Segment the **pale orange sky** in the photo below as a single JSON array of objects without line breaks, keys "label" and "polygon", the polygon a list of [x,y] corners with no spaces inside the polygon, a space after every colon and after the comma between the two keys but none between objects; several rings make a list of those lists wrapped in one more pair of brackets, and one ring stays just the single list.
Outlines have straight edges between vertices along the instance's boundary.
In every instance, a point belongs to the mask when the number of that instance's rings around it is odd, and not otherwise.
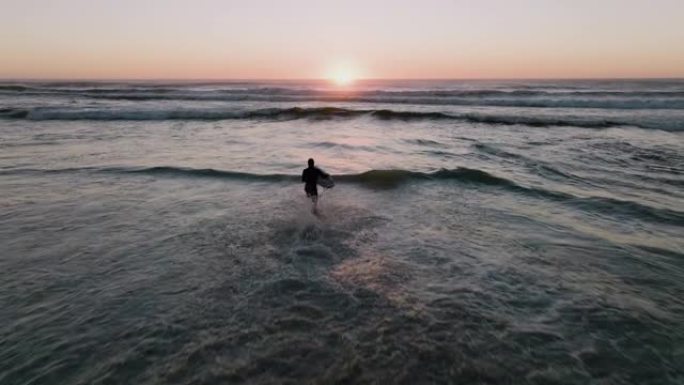
[{"label": "pale orange sky", "polygon": [[348,1],[276,0],[226,1],[214,0],[4,0],[0,20],[0,78],[255,79],[324,78],[340,73],[362,78],[557,78],[626,77],[684,77],[684,1],[664,0],[424,0],[420,1],[384,0]]}]

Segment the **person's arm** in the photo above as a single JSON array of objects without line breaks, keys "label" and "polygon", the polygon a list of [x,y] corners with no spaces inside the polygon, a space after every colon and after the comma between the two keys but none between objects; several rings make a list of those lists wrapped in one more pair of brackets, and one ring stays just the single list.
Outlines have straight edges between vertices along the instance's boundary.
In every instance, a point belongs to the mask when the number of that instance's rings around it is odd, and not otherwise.
[{"label": "person's arm", "polygon": [[318,169],[319,175],[324,178],[324,179],[329,177],[330,175],[326,173],[320,169]]},{"label": "person's arm", "polygon": [[302,183],[306,182],[305,177],[305,169],[302,173]]}]

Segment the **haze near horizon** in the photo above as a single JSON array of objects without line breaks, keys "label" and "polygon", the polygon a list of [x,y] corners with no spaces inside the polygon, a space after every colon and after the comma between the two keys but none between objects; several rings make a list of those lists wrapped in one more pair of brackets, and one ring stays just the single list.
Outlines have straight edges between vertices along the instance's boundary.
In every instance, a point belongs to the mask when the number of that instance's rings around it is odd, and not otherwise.
[{"label": "haze near horizon", "polygon": [[51,2],[10,0],[5,2],[0,39],[4,59],[0,64],[0,78],[9,79],[295,79],[334,78],[342,82],[358,78],[401,78],[405,79],[452,78],[674,78],[684,76],[684,28],[681,23],[684,2],[667,0],[649,1],[556,1],[526,0],[450,1],[430,0],[419,3],[407,1],[371,1],[319,2],[308,0],[285,2],[262,0],[247,2],[207,0],[188,2],[177,0],[112,1],[56,0]]}]

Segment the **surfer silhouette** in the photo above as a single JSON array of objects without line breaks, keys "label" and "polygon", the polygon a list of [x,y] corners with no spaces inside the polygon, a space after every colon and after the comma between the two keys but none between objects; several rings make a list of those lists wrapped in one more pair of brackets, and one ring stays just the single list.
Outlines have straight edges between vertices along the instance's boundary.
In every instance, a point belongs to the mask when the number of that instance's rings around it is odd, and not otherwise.
[{"label": "surfer silhouette", "polygon": [[305,190],[307,197],[311,198],[313,203],[312,212],[315,214],[317,211],[318,194],[317,185],[319,182],[319,177],[325,179],[329,179],[329,175],[318,168],[314,166],[314,161],[311,157],[308,161],[308,168],[304,169],[302,175],[302,182],[305,183]]}]

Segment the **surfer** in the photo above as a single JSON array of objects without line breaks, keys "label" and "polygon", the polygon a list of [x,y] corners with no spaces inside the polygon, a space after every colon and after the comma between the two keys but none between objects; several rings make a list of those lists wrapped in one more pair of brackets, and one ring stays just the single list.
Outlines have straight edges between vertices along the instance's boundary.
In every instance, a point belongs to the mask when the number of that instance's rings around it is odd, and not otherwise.
[{"label": "surfer", "polygon": [[329,175],[318,168],[314,166],[314,161],[311,157],[308,161],[308,168],[304,169],[302,175],[302,182],[305,183],[305,191],[308,197],[312,198],[313,205],[312,212],[315,214],[317,211],[318,191],[317,188],[318,178],[329,178]]}]

